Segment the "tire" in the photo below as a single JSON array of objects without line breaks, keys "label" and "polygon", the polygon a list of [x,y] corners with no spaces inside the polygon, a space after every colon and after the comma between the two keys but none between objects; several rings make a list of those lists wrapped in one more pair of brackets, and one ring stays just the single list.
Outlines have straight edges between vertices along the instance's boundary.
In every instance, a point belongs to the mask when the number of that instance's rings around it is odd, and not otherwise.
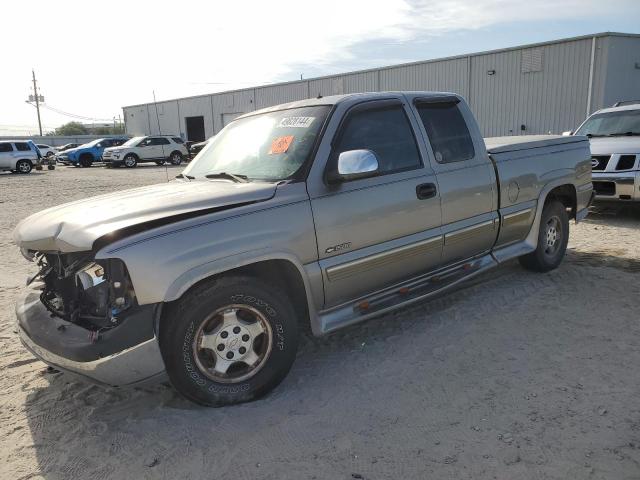
[{"label": "tire", "polygon": [[569,234],[569,220],[566,208],[559,200],[552,200],[544,206],[541,217],[538,238],[538,242],[536,250],[519,258],[520,264],[526,269],[538,272],[546,272],[557,268],[563,260],[566,250]]},{"label": "tire", "polygon": [[[178,392],[188,399],[205,406],[220,406],[241,403],[259,398],[277,386],[284,378],[292,366],[296,354],[298,341],[298,327],[294,310],[284,293],[251,277],[229,276],[207,282],[188,292],[168,309],[161,322],[159,342],[169,379]],[[211,347],[202,347],[203,342]]]},{"label": "tire", "polygon": [[133,168],[137,166],[137,161],[138,161],[136,156],[132,154],[127,154],[124,158],[123,162],[126,168]]},{"label": "tire", "polygon": [[88,168],[92,166],[93,161],[93,157],[89,154],[85,154],[80,156],[79,161],[80,166],[84,168]]},{"label": "tire", "polygon": [[165,164],[165,160],[159,160],[155,162],[158,166],[163,166]]},{"label": "tire", "polygon": [[169,160],[172,164],[177,166],[181,164],[183,160],[183,156],[179,151],[176,151],[172,152],[169,158]]},{"label": "tire", "polygon": [[32,161],[24,159],[23,160],[19,160],[16,164],[15,172],[22,174],[28,174],[32,171],[33,167]]}]

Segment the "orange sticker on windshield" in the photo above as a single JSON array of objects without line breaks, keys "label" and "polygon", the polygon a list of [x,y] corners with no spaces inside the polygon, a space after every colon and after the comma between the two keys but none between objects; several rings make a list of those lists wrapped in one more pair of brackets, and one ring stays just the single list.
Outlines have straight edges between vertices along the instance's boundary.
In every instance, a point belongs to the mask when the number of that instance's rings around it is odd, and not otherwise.
[{"label": "orange sticker on windshield", "polygon": [[287,151],[294,139],[294,135],[285,136],[279,137],[273,140],[270,149],[268,153],[271,154],[279,154],[284,153]]}]

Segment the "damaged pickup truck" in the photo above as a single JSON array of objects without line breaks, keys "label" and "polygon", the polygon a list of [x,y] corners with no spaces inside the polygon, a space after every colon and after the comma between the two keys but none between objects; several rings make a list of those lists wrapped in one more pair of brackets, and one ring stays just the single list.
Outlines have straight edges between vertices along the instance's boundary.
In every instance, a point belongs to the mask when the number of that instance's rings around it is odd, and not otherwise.
[{"label": "damaged pickup truck", "polygon": [[527,269],[544,272],[558,267],[566,251],[570,219],[583,220],[592,196],[590,150],[585,136],[507,137],[484,140],[465,101],[455,94],[426,92],[350,94],[306,100],[249,113],[231,123],[206,145],[191,164],[172,182],[124,191],[54,207],[26,218],[17,226],[13,236],[24,256],[38,264],[31,291],[17,302],[18,333],[27,349],[52,366],[110,385],[130,385],[167,378],[180,393],[198,403],[217,406],[252,400],[271,390],[284,379],[296,356],[299,332],[308,327],[317,336],[434,296],[514,257]]}]

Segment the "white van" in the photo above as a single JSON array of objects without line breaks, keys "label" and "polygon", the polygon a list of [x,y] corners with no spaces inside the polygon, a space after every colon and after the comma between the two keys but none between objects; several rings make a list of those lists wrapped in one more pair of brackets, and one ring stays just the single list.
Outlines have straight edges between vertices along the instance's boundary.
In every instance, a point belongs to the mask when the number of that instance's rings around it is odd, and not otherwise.
[{"label": "white van", "polygon": [[38,164],[41,155],[35,144],[29,140],[23,141],[13,140],[3,141],[0,141],[0,171],[10,171],[18,173],[26,174],[30,173],[34,165]]}]

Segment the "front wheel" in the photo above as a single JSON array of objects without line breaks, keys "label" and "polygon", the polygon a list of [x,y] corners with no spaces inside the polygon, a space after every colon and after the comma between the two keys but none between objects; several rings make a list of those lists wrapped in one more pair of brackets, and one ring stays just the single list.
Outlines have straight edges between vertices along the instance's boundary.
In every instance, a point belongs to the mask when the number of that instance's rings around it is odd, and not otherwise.
[{"label": "front wheel", "polygon": [[544,206],[541,217],[538,238],[538,242],[536,250],[519,258],[521,265],[525,268],[533,271],[542,272],[546,272],[557,268],[560,264],[565,254],[568,241],[569,231],[569,220],[565,206],[560,201],[552,200]]},{"label": "front wheel", "polygon": [[167,372],[173,386],[188,399],[207,406],[222,406],[253,400],[267,393],[282,381],[290,369],[296,355],[298,339],[297,322],[293,308],[284,293],[252,277],[223,277],[202,285],[184,295],[165,315],[160,326],[160,344]]}]

